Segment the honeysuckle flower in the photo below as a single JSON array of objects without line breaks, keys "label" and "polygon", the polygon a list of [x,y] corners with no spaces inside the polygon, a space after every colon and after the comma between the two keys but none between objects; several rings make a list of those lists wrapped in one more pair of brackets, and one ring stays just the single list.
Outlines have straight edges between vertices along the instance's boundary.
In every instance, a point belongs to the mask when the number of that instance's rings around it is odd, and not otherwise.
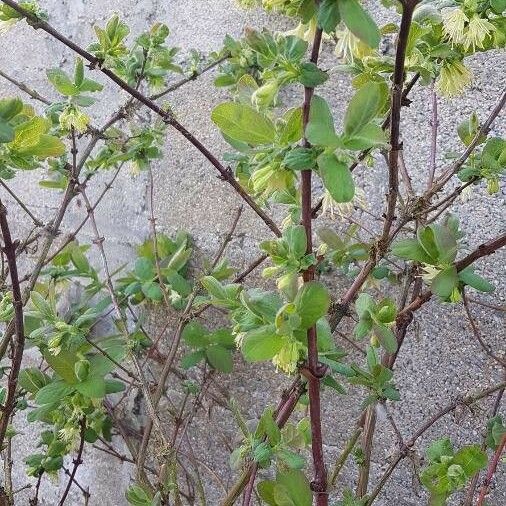
[{"label": "honeysuckle flower", "polygon": [[80,432],[79,427],[73,424],[68,424],[58,431],[58,435],[60,439],[68,444],[73,444],[78,437]]},{"label": "honeysuckle flower", "polygon": [[322,214],[329,216],[332,219],[336,219],[336,217],[344,218],[349,216],[353,213],[355,206],[366,207],[367,203],[364,191],[361,188],[355,187],[355,196],[351,202],[341,203],[336,203],[329,193],[326,189],[323,196],[322,209]]},{"label": "honeysuckle flower", "polygon": [[470,20],[464,36],[464,41],[463,43],[466,50],[470,48],[474,51],[476,47],[483,48],[483,43],[487,36],[488,36],[495,31],[495,27],[488,20],[480,18],[476,13]]},{"label": "honeysuckle flower", "polygon": [[273,357],[272,361],[278,370],[279,369],[288,374],[293,374],[297,368],[297,364],[299,360],[299,351],[303,348],[302,344],[297,341],[293,340],[294,341],[288,341],[278,353]]},{"label": "honeysuckle flower", "polygon": [[266,83],[256,90],[252,95],[251,100],[253,105],[258,108],[263,108],[267,107],[273,103],[277,95],[279,90],[279,86],[277,80],[271,80]]},{"label": "honeysuckle flower", "polygon": [[67,106],[61,114],[59,120],[61,127],[67,130],[71,130],[72,126],[76,131],[83,134],[86,130],[91,119],[79,109],[72,105],[69,106]]},{"label": "honeysuckle flower", "polygon": [[465,13],[458,7],[457,8],[447,9],[442,12],[443,28],[443,32],[452,44],[460,44],[464,42],[465,38],[465,25],[469,20]]},{"label": "honeysuckle flower", "polygon": [[437,90],[444,96],[451,97],[461,94],[466,87],[469,86],[472,80],[472,73],[460,60],[452,60],[444,63],[441,69],[439,78],[436,83]]},{"label": "honeysuckle flower", "polygon": [[337,57],[348,63],[353,63],[354,58],[358,56],[359,50],[360,40],[349,30],[346,27],[345,29],[336,31],[336,35],[338,40],[335,49],[335,53]]},{"label": "honeysuckle flower", "polygon": [[441,270],[441,269],[435,266],[428,264],[422,264],[422,272],[421,276],[423,280],[427,283],[429,283],[438,275]]},{"label": "honeysuckle flower", "polygon": [[491,194],[498,193],[500,189],[499,179],[496,177],[492,178],[488,178],[487,181],[487,190],[489,194]]}]

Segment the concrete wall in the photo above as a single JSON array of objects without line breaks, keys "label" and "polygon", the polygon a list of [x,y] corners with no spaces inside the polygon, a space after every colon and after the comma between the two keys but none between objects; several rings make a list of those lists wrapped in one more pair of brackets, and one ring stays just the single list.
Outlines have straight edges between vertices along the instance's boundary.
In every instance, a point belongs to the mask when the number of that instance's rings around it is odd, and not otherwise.
[{"label": "concrete wall", "polygon": [[[420,312],[407,337],[396,366],[396,380],[401,389],[402,401],[390,407],[402,433],[407,439],[425,417],[460,394],[496,383],[502,375],[474,341],[460,305],[444,308],[432,301]],[[259,11],[241,11],[232,0],[108,0],[41,1],[50,16],[50,22],[84,47],[92,40],[92,23],[102,24],[117,11],[137,35],[155,21],[165,22],[172,30],[170,42],[183,48],[183,57],[191,47],[206,53],[218,49],[226,33],[238,37],[245,26],[284,29],[289,24]],[[233,214],[241,202],[225,183],[219,180],[210,164],[175,132],[168,132],[164,159],[154,164],[155,208],[159,229],[169,234],[180,228],[188,230],[196,242],[199,257],[212,254],[229,228]],[[133,246],[149,235],[146,174],[136,176],[123,172],[97,213],[109,257],[116,265],[133,257]],[[45,78],[45,68],[58,65],[70,69],[75,57],[59,43],[40,31],[36,32],[21,23],[1,37],[0,68],[48,96],[55,96]],[[459,147],[453,123],[476,110],[482,119],[494,104],[506,74],[505,53],[476,56],[472,61],[475,78],[472,88],[463,99],[440,100],[441,135],[438,143],[440,168],[444,166],[443,152]],[[228,451],[222,441],[232,441],[236,429],[229,413],[207,398],[188,434],[197,456],[217,473],[225,486],[232,482],[228,466]],[[228,95],[212,87],[213,75],[205,75],[170,96],[170,102],[182,122],[219,155],[227,148],[209,118],[211,109]],[[90,451],[78,473],[78,481],[92,493],[89,505],[116,506],[126,504],[122,494],[129,481],[132,468],[96,451]],[[238,361],[235,374],[217,381],[241,405],[247,418],[255,419],[267,404],[275,402],[283,387],[269,364],[259,370]],[[428,157],[429,121],[429,96],[426,89],[415,89],[412,107],[404,110],[404,144],[407,162],[417,188],[424,184]],[[469,249],[499,233],[504,226],[504,192],[490,198],[480,186],[471,202],[458,203]],[[339,454],[360,409],[355,399],[325,395],[324,410],[326,451],[329,463]],[[456,444],[481,441],[481,432],[490,404],[484,403],[472,411],[463,409],[441,421],[421,439],[418,448],[423,451],[428,441],[445,434],[454,434]],[[256,241],[269,236],[269,230],[246,208],[228,253],[239,270],[257,255]],[[396,472],[377,505],[424,505],[426,500],[413,486],[411,463],[407,460]],[[38,174],[24,174],[11,184],[29,203],[34,213],[44,221],[51,216],[61,196],[37,187]],[[385,190],[385,166],[380,159],[373,169],[358,170],[356,178],[368,195],[371,210],[380,211]],[[474,305],[474,311],[489,345],[504,350],[502,313]],[[372,481],[384,470],[388,457],[396,450],[396,441],[387,421],[379,419],[377,435],[380,442],[373,455]],[[495,295],[478,298],[504,305],[504,253],[481,261],[478,269],[498,287]],[[332,77],[321,92],[330,102],[339,118],[352,92],[347,77],[332,71]],[[107,87],[94,111],[96,124],[109,116],[125,99],[125,94],[99,76],[93,76]],[[16,437],[15,474],[19,486],[25,485],[22,460],[33,445],[33,429],[25,426],[23,413],[17,418],[23,433]],[[42,482],[40,505],[53,505],[65,486],[66,480]],[[72,205],[62,229],[70,232],[85,215],[78,199]],[[13,200],[1,193],[11,215],[16,216],[19,235],[28,229],[29,224]],[[211,473],[204,477],[211,505],[217,504],[222,490]],[[506,490],[502,482],[489,504],[497,506],[506,502]],[[336,298],[349,281],[340,276],[332,278],[332,291]],[[11,85],[0,78],[0,97],[20,93]],[[98,178],[89,194],[96,195],[111,174]],[[342,474],[343,483],[355,476],[355,465],[349,464]],[[73,489],[68,505],[84,504],[80,492]],[[300,90],[293,89],[285,99],[296,103],[301,100]],[[331,45],[325,48],[323,59],[332,68]],[[505,133],[504,116],[497,121],[493,131]],[[91,231],[86,227],[79,239],[91,243]],[[155,313],[148,322],[155,329],[161,315]],[[19,493],[19,504],[27,504],[28,492]],[[385,14],[378,8],[378,20]],[[337,229],[346,224],[335,222]],[[374,220],[367,225],[377,228]]]}]

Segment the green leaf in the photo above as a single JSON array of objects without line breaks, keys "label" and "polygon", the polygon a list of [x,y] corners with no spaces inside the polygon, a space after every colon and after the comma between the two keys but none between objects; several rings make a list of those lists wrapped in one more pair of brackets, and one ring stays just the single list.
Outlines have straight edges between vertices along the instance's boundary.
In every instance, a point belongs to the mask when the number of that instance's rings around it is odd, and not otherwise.
[{"label": "green leaf", "polygon": [[350,171],[346,164],[338,160],[334,154],[322,153],[317,159],[320,175],[325,187],[335,201],[339,203],[352,201],[355,193],[355,188],[352,176]]},{"label": "green leaf", "polygon": [[481,156],[481,166],[486,169],[499,172],[503,170],[506,166],[506,140],[496,137],[487,140]]},{"label": "green leaf", "polygon": [[131,485],[126,492],[126,496],[128,503],[132,506],[151,506],[153,505],[151,497],[144,489],[137,485]]},{"label": "green leaf", "polygon": [[103,85],[93,80],[85,77],[82,83],[79,88],[80,92],[95,92],[102,91],[103,87]]},{"label": "green leaf", "polygon": [[253,362],[267,360],[271,359],[280,351],[284,344],[284,340],[276,334],[276,330],[274,325],[267,325],[250,331],[245,334],[242,342],[241,349],[243,355],[246,361]]},{"label": "green leaf", "polygon": [[457,274],[461,282],[479,291],[484,292],[491,292],[495,290],[495,286],[480,276],[475,273],[474,274],[474,270],[471,266],[464,269]]},{"label": "green leaf", "polygon": [[257,486],[257,491],[261,499],[269,506],[277,506],[277,503],[274,497],[274,491],[276,484],[276,482],[272,480],[264,480],[266,481],[259,482]]},{"label": "green leaf", "polygon": [[454,455],[453,447],[451,441],[448,437],[443,438],[432,442],[426,451],[427,457],[431,462],[441,462],[441,458],[444,456],[448,456],[450,457]]},{"label": "green leaf", "polygon": [[13,119],[17,115],[22,112],[23,108],[23,102],[18,98],[6,98],[4,99],[0,99],[0,118],[6,121]]},{"label": "green leaf", "polygon": [[110,379],[106,379],[105,382],[105,393],[107,394],[118,393],[124,391],[126,387],[124,383],[122,381]]},{"label": "green leaf", "polygon": [[151,281],[147,281],[142,284],[141,289],[144,295],[149,299],[155,301],[161,301],[163,298],[163,294],[161,289],[158,283]]},{"label": "green leaf", "polygon": [[32,303],[38,311],[43,317],[43,318],[47,320],[51,320],[55,318],[55,314],[53,310],[46,300],[36,291],[32,291],[30,297]]},{"label": "green leaf", "polygon": [[106,384],[104,379],[100,377],[89,377],[86,381],[75,384],[75,387],[79,392],[87,397],[94,399],[100,399],[106,396]]},{"label": "green leaf", "polygon": [[323,0],[319,6],[317,21],[318,21],[318,25],[322,28],[325,33],[331,33],[335,30],[341,19],[338,4],[338,0]]},{"label": "green leaf", "polygon": [[[283,487],[288,492],[288,496],[292,502],[293,506],[312,506],[312,494],[308,479],[302,471],[296,470],[289,470],[289,471],[277,474],[276,483]],[[276,491],[275,496],[276,498]]]},{"label": "green leaf", "polygon": [[50,404],[59,401],[72,392],[73,392],[74,388],[62,381],[56,381],[46,385],[39,390],[38,391],[35,397],[37,404]]},{"label": "green leaf", "polygon": [[385,85],[375,82],[368,82],[357,91],[351,100],[346,111],[344,121],[344,132],[349,138],[359,134],[370,121],[374,119],[384,104],[384,97]]},{"label": "green leaf", "polygon": [[364,150],[372,147],[381,146],[387,143],[387,139],[385,131],[379,126],[373,123],[368,123],[361,130],[357,132],[352,136],[343,138],[343,146],[348,149],[353,150]]},{"label": "green leaf", "polygon": [[63,349],[56,355],[47,352],[43,353],[45,360],[57,374],[69,384],[73,384],[77,382],[74,370],[74,365],[78,359],[76,353]]},{"label": "green leaf", "polygon": [[294,301],[297,313],[301,319],[300,328],[307,329],[313,326],[323,316],[327,314],[330,303],[330,298],[327,289],[319,282],[315,281],[311,281],[304,284],[299,290]]},{"label": "green leaf", "polygon": [[296,171],[312,169],[316,163],[316,158],[313,149],[300,147],[295,147],[286,153],[283,160],[283,164],[288,168]]},{"label": "green leaf", "polygon": [[6,143],[11,142],[14,138],[14,129],[7,123],[2,119],[0,119],[0,143]]},{"label": "green leaf", "polygon": [[279,134],[279,144],[283,145],[292,144],[299,141],[303,136],[302,113],[301,107],[290,109],[283,115],[284,124]]},{"label": "green leaf", "polygon": [[197,320],[193,320],[186,324],[183,330],[182,335],[183,340],[190,346],[194,348],[198,348],[205,347],[210,342],[207,336],[208,332],[207,329],[202,326]]},{"label": "green leaf", "polygon": [[35,145],[22,150],[18,150],[19,153],[34,156],[43,159],[51,157],[58,157],[64,154],[66,150],[65,145],[61,140],[54,136],[46,134],[40,134],[39,142]]},{"label": "green leaf", "polygon": [[322,98],[316,95],[312,98],[308,125],[307,125],[305,133],[306,137],[312,144],[324,146],[333,146],[338,142],[338,138],[335,132],[335,129],[332,114],[326,101]]},{"label": "green leaf", "polygon": [[369,14],[364,10],[357,0],[339,0],[338,3],[339,10],[341,17],[345,24],[351,32],[370,47],[373,48],[378,48],[381,37],[380,32],[376,24]]},{"label": "green leaf", "polygon": [[313,88],[319,85],[324,83],[328,78],[327,73],[319,69],[315,63],[309,62],[301,64],[300,69],[299,82],[306,87]]},{"label": "green leaf", "polygon": [[395,241],[392,246],[391,250],[394,255],[400,258],[402,258],[430,264],[433,261],[431,257],[420,244],[418,240],[410,238],[411,239],[406,239]]},{"label": "green leaf", "polygon": [[458,275],[455,266],[451,266],[444,269],[438,273],[432,281],[431,286],[431,290],[436,294],[443,299],[449,298],[453,290],[458,284]]},{"label": "green leaf", "polygon": [[152,261],[145,257],[141,257],[136,260],[134,271],[136,275],[139,279],[144,281],[153,280],[155,276],[155,269]]},{"label": "green leaf", "polygon": [[205,351],[203,350],[199,350],[192,353],[185,355],[181,360],[181,366],[184,370],[189,369],[194,366],[206,357]]},{"label": "green leaf", "polygon": [[62,70],[58,68],[53,68],[46,71],[47,78],[59,93],[65,96],[73,96],[78,94],[79,90],[72,81],[66,73]]},{"label": "green leaf", "polygon": [[392,354],[397,351],[397,341],[391,329],[386,326],[382,325],[374,325],[373,329],[375,334],[378,338],[382,346],[388,353]]},{"label": "green leaf", "polygon": [[35,394],[42,388],[50,382],[50,378],[45,374],[35,367],[31,367],[22,370],[19,375],[18,383],[20,387],[33,394]]},{"label": "green leaf", "polygon": [[275,127],[271,120],[254,109],[246,105],[232,102],[227,102],[219,105],[213,110],[211,117],[212,121],[218,126],[222,132],[233,139],[246,142],[252,145],[259,145],[272,143],[275,137]]},{"label": "green leaf", "polygon": [[219,345],[212,345],[206,349],[206,355],[207,359],[212,367],[224,373],[228,373],[232,372],[233,368],[233,361],[232,356],[230,351]]},{"label": "green leaf", "polygon": [[453,461],[454,464],[461,466],[466,476],[470,478],[479,471],[487,466],[488,459],[486,453],[477,445],[472,445],[461,448],[455,455]]},{"label": "green leaf", "polygon": [[82,58],[78,58],[76,61],[74,75],[74,83],[76,87],[80,88],[83,82],[84,78],[84,66]]}]

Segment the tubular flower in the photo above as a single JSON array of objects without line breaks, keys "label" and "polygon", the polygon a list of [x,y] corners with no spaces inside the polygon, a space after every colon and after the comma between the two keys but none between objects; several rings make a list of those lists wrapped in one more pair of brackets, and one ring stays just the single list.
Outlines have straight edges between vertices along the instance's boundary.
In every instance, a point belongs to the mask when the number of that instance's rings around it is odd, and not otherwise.
[{"label": "tubular flower", "polygon": [[329,216],[332,219],[339,217],[343,218],[348,217],[352,214],[356,206],[363,207],[367,207],[367,203],[364,191],[361,188],[355,187],[355,196],[351,202],[342,203],[338,203],[333,200],[329,192],[326,189],[322,199],[322,214]]},{"label": "tubular flower", "polygon": [[472,73],[461,61],[455,60],[453,61],[445,62],[441,69],[440,75],[436,83],[437,89],[443,96],[452,97],[461,94],[466,87],[469,86],[472,80]]},{"label": "tubular flower", "polygon": [[462,44],[465,40],[465,23],[469,21],[469,20],[465,13],[459,8],[453,9],[442,11],[443,27],[443,32],[452,44]]},{"label": "tubular flower", "polygon": [[464,46],[467,51],[471,47],[473,51],[477,48],[483,48],[483,42],[489,35],[495,31],[495,27],[488,20],[480,18],[476,13],[470,21],[466,32],[464,38]]},{"label": "tubular flower", "polygon": [[65,108],[61,114],[59,120],[61,127],[67,130],[71,130],[72,126],[78,133],[84,133],[88,126],[90,119],[89,117],[77,108],[71,105]]},{"label": "tubular flower", "polygon": [[291,374],[295,372],[297,368],[297,364],[299,360],[299,352],[302,347],[302,344],[296,341],[288,341],[283,347],[273,358],[272,361],[278,370],[279,369],[288,374]]},{"label": "tubular flower", "polygon": [[335,31],[338,41],[335,48],[335,52],[336,56],[346,62],[353,63],[354,59],[358,54],[359,50],[360,40],[348,29]]}]

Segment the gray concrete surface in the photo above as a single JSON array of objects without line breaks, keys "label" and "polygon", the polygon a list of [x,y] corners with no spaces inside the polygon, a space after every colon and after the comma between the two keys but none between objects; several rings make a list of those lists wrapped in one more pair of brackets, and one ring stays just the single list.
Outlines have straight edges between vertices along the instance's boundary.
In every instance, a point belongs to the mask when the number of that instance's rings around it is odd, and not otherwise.
[{"label": "gray concrete surface", "polygon": [[[425,417],[462,393],[494,384],[502,375],[475,342],[460,305],[445,308],[432,301],[418,314],[396,364],[396,379],[403,399],[390,407],[404,437],[409,437]],[[101,24],[114,12],[119,12],[137,35],[155,21],[164,21],[172,30],[170,42],[183,48],[182,57],[193,47],[206,53],[219,48],[225,34],[239,35],[245,26],[283,28],[289,24],[259,11],[241,11],[232,0],[152,0],[68,1],[48,0],[41,3],[50,14],[50,22],[83,46],[90,42],[93,22]],[[199,258],[212,254],[229,227],[232,214],[241,202],[225,183],[217,179],[213,168],[188,144],[174,132],[168,133],[164,159],[154,165],[156,214],[160,230],[170,234],[181,227],[189,231],[195,241]],[[109,257],[116,265],[133,257],[133,246],[149,234],[145,174],[134,176],[124,171],[97,213]],[[45,68],[57,65],[67,69],[73,65],[73,55],[50,37],[20,24],[1,38],[0,68],[47,95],[54,96],[45,79]],[[475,109],[482,119],[491,108],[504,82],[506,63],[504,53],[476,56],[471,63],[475,76],[473,86],[463,98],[440,101],[439,167],[444,167],[443,152],[459,147],[453,123]],[[207,398],[188,434],[197,456],[219,476],[205,475],[209,506],[217,504],[222,492],[218,480],[226,486],[231,483],[226,442],[232,440],[236,431],[229,412]],[[228,95],[211,87],[213,76],[209,73],[170,96],[170,102],[182,121],[218,154],[227,148],[209,118],[211,109]],[[283,387],[271,366],[251,367],[238,359],[235,374],[217,380],[230,396],[238,400],[247,418],[256,418],[267,404],[274,404]],[[90,506],[121,506],[126,504],[123,493],[132,475],[132,468],[92,449],[77,473],[79,482],[91,490]],[[429,129],[429,96],[426,89],[415,89],[412,107],[403,111],[405,154],[416,188],[424,183],[427,170]],[[469,249],[504,230],[504,191],[490,198],[480,186],[471,201],[457,204]],[[339,454],[359,411],[359,401],[351,396],[334,397],[324,396],[325,449],[329,464]],[[461,410],[438,423],[416,445],[421,454],[431,439],[451,433],[456,445],[479,441],[490,402],[484,402],[474,410]],[[228,253],[234,265],[240,269],[256,256],[256,241],[269,236],[269,230],[246,209]],[[406,506],[426,504],[427,498],[412,485],[412,470],[408,461],[400,466],[376,504]],[[36,186],[38,174],[26,173],[12,184],[40,219],[48,219],[54,211],[60,196]],[[385,189],[384,166],[380,159],[373,169],[358,170],[356,179],[365,190],[372,210],[380,210]],[[496,349],[504,351],[504,320],[501,313],[475,305],[473,309],[488,343]],[[373,455],[372,482],[383,472],[397,444],[387,420],[379,420],[377,436],[379,442]],[[477,296],[483,300],[505,305],[504,273],[505,255],[501,253],[479,262],[479,268],[498,288],[493,296]],[[335,72],[320,92],[330,101],[339,118],[352,90],[344,75]],[[22,460],[34,446],[33,429],[25,424],[23,414],[17,418],[22,433],[16,437],[15,470],[16,485],[25,485]],[[113,85],[96,76],[107,86],[93,113],[97,123],[107,117],[126,97]],[[54,505],[67,480],[43,481],[39,504]],[[73,203],[62,229],[70,232],[84,216],[83,206],[77,201]],[[500,472],[490,506],[506,504],[505,470]],[[5,197],[10,213],[17,217],[18,235],[27,230],[30,225],[10,197]],[[350,280],[334,275],[328,279],[336,298]],[[349,462],[337,487],[353,483],[357,467]],[[0,78],[0,97],[19,94],[13,86]],[[83,505],[82,495],[73,488],[68,505]],[[156,329],[162,315],[146,315],[149,328]],[[89,190],[94,196],[111,174],[104,175]],[[495,133],[505,133],[504,113],[493,128]],[[297,89],[287,94],[287,102],[301,100]],[[327,45],[323,59],[332,66],[331,47]],[[81,235],[81,241],[90,242],[92,232],[86,228]],[[27,504],[29,491],[18,494],[19,504]],[[381,9],[374,9],[379,19],[385,15]],[[170,395],[181,398],[176,389]],[[27,361],[36,359],[31,352]],[[345,225],[336,221],[337,229]]]}]

